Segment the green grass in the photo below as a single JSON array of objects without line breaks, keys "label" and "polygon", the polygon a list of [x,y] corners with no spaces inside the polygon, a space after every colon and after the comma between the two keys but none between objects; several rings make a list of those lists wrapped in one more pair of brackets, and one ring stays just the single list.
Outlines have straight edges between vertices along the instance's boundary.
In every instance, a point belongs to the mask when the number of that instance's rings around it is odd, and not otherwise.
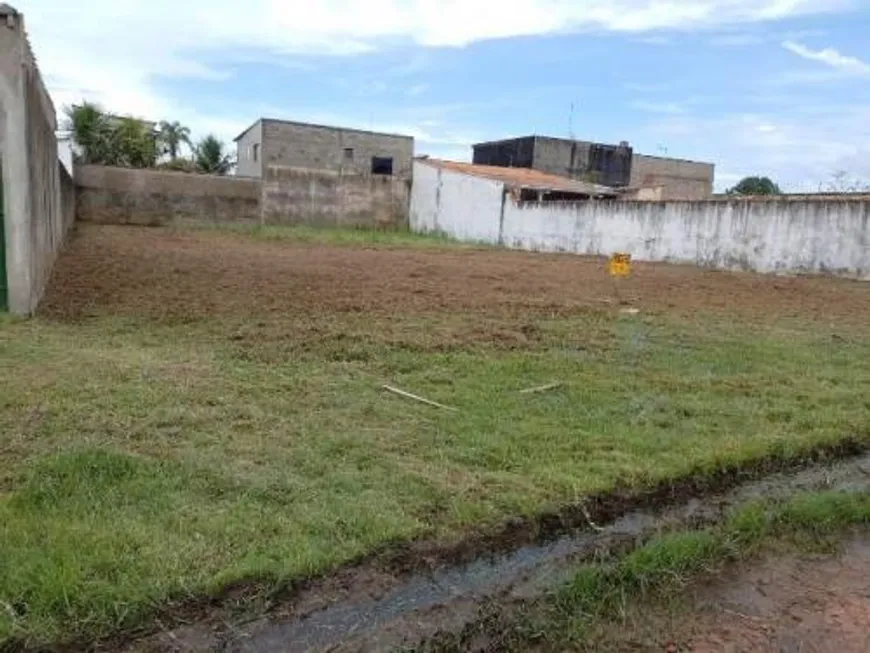
[{"label": "green grass", "polygon": [[[690,322],[654,317],[619,317],[592,311],[556,318],[522,316],[536,326],[535,340],[521,351],[458,336],[508,316],[455,316],[434,312],[418,315],[255,316],[248,320],[165,322],[98,315],[74,324],[38,319],[0,321],[0,587],[0,640],[23,639],[34,644],[103,635],[136,625],[169,600],[213,593],[238,580],[253,580],[270,587],[331,568],[388,544],[423,537],[449,540],[621,485],[639,485],[745,462],[773,452],[791,454],[869,431],[870,345],[858,332],[846,342],[834,342],[825,328],[797,320],[774,327],[753,327],[697,315]],[[432,409],[382,392],[386,382],[458,408],[456,413]],[[530,396],[517,391],[553,381],[566,383],[556,391]],[[685,542],[687,550],[706,556],[704,541]]]},{"label": "green grass", "polygon": [[784,503],[753,502],[737,510],[721,525],[706,530],[677,532],[657,538],[610,564],[590,564],[579,569],[571,583],[559,592],[556,598],[559,608],[564,615],[572,617],[611,617],[622,611],[628,601],[638,601],[680,590],[691,580],[701,574],[718,568],[726,562],[749,558],[776,540],[809,538],[808,542],[827,543],[828,538],[839,536],[850,527],[870,524],[870,493],[817,492],[800,494]]},{"label": "green grass", "polygon": [[421,233],[413,232],[405,228],[390,228],[376,229],[361,227],[321,227],[305,225],[283,226],[270,226],[222,224],[205,226],[201,229],[219,232],[232,232],[269,242],[288,242],[306,244],[352,245],[356,246],[375,245],[385,247],[441,248],[449,247],[454,249],[485,248],[492,245],[461,242],[441,232]]}]

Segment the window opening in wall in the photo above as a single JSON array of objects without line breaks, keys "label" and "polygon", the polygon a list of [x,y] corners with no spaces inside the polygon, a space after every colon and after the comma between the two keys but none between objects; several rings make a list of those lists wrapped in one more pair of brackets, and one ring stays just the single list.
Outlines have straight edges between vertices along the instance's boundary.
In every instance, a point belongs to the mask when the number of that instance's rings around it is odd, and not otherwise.
[{"label": "window opening in wall", "polygon": [[253,144],[252,151],[252,158],[254,162],[258,162],[259,160],[259,155],[260,145],[258,144]]},{"label": "window opening in wall", "polygon": [[354,149],[352,148],[344,148],[344,160],[347,161],[352,161],[354,158]]},{"label": "window opening in wall", "polygon": [[372,174],[381,175],[393,175],[393,157],[373,157],[371,170]]}]

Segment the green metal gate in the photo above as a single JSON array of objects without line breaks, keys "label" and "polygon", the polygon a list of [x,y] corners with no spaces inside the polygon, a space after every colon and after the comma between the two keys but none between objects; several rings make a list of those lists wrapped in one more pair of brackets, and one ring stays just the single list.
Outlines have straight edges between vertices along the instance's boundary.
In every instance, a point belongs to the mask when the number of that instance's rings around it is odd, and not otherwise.
[{"label": "green metal gate", "polygon": [[8,285],[6,261],[5,230],[4,209],[4,199],[2,177],[2,167],[0,167],[0,312],[4,312],[8,311]]}]

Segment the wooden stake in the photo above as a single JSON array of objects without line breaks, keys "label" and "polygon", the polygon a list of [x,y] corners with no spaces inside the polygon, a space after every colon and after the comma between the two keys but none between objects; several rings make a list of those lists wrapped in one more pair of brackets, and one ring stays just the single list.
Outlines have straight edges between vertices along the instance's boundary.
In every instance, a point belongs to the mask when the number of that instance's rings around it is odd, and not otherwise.
[{"label": "wooden stake", "polygon": [[531,388],[519,391],[519,394],[532,394],[541,393],[553,390],[562,387],[565,383],[559,382],[550,384],[538,387]]},{"label": "wooden stake", "polygon": [[444,405],[405,391],[385,384],[382,389],[403,397],[414,400],[427,405],[454,412],[458,412],[458,409]]}]

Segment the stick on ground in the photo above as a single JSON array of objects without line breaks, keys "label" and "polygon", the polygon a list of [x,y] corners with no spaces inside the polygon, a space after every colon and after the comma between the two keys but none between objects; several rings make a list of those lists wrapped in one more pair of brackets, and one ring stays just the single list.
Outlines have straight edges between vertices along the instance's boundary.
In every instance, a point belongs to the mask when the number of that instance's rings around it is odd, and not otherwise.
[{"label": "stick on ground", "polygon": [[521,390],[518,394],[532,394],[545,392],[560,388],[565,384],[561,382],[556,382],[558,383],[554,383],[542,386]]},{"label": "stick on ground", "polygon": [[427,405],[454,412],[458,412],[458,409],[444,405],[394,387],[384,384],[383,389],[403,397],[414,400]]}]

